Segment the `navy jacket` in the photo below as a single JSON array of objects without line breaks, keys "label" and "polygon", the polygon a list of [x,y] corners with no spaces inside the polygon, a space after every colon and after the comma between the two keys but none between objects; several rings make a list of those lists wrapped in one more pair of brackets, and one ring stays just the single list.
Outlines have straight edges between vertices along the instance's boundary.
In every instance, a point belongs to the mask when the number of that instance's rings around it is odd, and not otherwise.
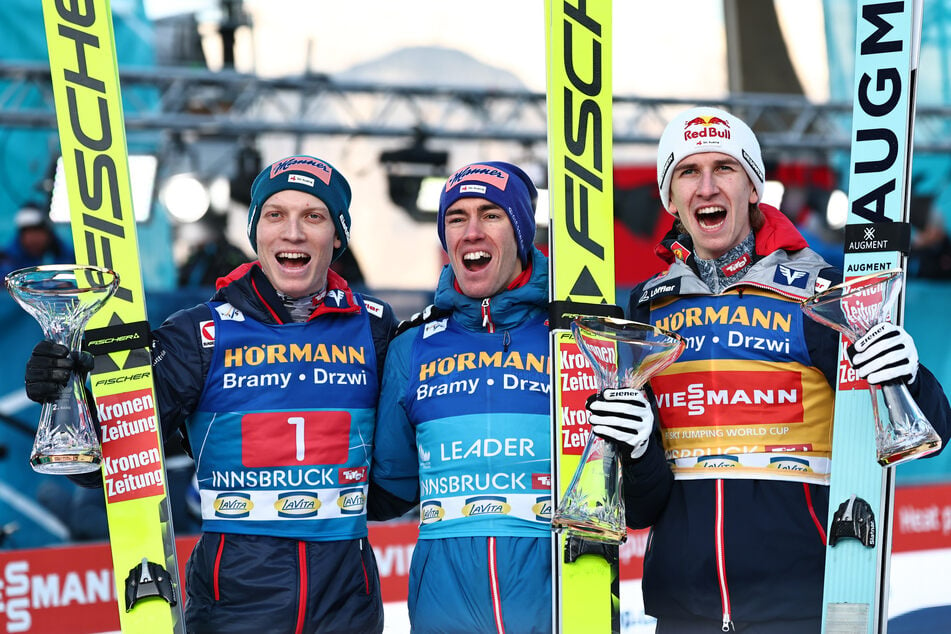
[{"label": "navy jacket", "polygon": [[[307,541],[251,534],[203,533],[186,566],[186,622],[189,632],[252,632],[275,631],[338,632],[381,632],[383,616],[379,577],[374,555],[365,537],[333,541]],[[164,324],[153,332],[153,362],[157,403],[165,438],[184,429],[186,420],[198,406],[213,357],[213,347],[208,345],[209,333],[202,328],[213,318],[206,303],[173,314]],[[213,301],[227,302],[247,318],[267,324],[292,323],[290,316],[258,264],[241,266],[227,278],[220,279]],[[369,320],[379,377],[396,321],[390,306],[371,297],[358,301],[344,280],[331,271],[328,276],[328,293],[309,319],[319,322],[323,315],[334,314]]]},{"label": "navy jacket", "polygon": [[[829,486],[815,483],[752,478],[740,479],[708,476],[695,479],[674,479],[673,457],[665,454],[660,427],[656,427],[647,451],[639,460],[627,460],[623,468],[627,521],[632,528],[652,527],[645,558],[643,588],[646,613],[679,622],[704,619],[716,624],[729,618],[737,623],[770,623],[820,618],[825,557],[825,527],[829,503]],[[791,224],[779,211],[761,204],[768,222],[757,234],[753,266],[739,283],[727,289],[741,303],[745,293],[766,296],[787,293],[798,272],[808,271],[810,281],[820,278],[833,285],[842,279],[840,271],[824,266]],[[658,248],[658,254],[672,264],[670,269],[639,285],[631,294],[627,314],[630,319],[651,324],[652,308],[668,304],[696,305],[689,299],[713,294],[696,290],[702,284],[690,257],[684,258],[682,247],[692,248],[688,238],[670,233]],[[821,371],[829,386],[813,386],[827,394],[835,389],[839,333],[808,318],[801,319],[801,332],[789,333],[789,341],[800,341],[807,360],[800,364]],[[910,391],[946,445],[951,434],[951,416],[947,399],[932,373],[922,366]],[[789,363],[784,347],[773,350],[777,364]],[[768,425],[776,407],[763,407],[763,423]],[[722,522],[722,538],[718,538],[718,524]],[[812,288],[796,291],[810,295]],[[735,370],[741,359],[727,368]],[[725,327],[718,334],[725,339]]]}]

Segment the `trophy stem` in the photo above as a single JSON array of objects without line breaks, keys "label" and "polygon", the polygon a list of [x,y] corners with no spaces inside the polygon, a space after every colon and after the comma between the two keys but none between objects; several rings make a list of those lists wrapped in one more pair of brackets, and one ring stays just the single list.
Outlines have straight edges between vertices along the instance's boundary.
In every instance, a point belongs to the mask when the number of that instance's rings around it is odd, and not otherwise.
[{"label": "trophy stem", "polygon": [[622,492],[622,475],[620,458],[613,444],[591,433],[579,464],[565,493],[552,518],[554,530],[565,530],[586,539],[617,544],[626,540],[625,510]]},{"label": "trophy stem", "polygon": [[45,434],[37,434],[31,454],[30,463],[35,471],[50,474],[75,474],[98,470],[101,462],[101,454],[98,437],[93,420],[85,404],[85,391],[81,382],[76,375],[71,375],[56,401],[42,404],[39,428],[45,430]]},{"label": "trophy stem", "polygon": [[881,385],[882,391],[891,422],[890,426],[884,427],[879,423],[877,415],[877,388],[873,387],[873,401],[876,405],[876,432],[882,435],[882,441],[878,443],[878,462],[884,466],[893,466],[935,453],[942,447],[942,441],[912,397],[904,383]]}]

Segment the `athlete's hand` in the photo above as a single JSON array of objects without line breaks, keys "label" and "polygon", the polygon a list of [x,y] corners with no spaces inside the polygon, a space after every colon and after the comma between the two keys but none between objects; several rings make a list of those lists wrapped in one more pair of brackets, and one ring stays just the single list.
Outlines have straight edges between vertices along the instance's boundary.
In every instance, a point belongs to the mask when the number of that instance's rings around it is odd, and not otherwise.
[{"label": "athlete's hand", "polygon": [[426,322],[435,320],[450,315],[451,311],[446,309],[440,308],[431,303],[422,311],[413,314],[409,319],[403,320],[399,323],[395,332],[394,336],[401,334],[407,330],[420,325]]},{"label": "athlete's hand", "polygon": [[87,352],[71,352],[66,346],[42,339],[34,348],[26,366],[25,383],[27,396],[32,400],[39,403],[56,401],[65,386],[66,386],[71,373],[75,371],[82,379],[93,368],[94,358]]},{"label": "athlete's hand", "polygon": [[654,416],[646,395],[641,390],[629,389],[606,389],[600,393],[592,395],[586,403],[592,433],[604,438],[614,440],[627,448],[634,459],[640,458],[646,451],[653,427]]},{"label": "athlete's hand", "polygon": [[874,385],[899,382],[912,383],[916,379],[919,363],[918,353],[912,337],[899,326],[887,322],[874,326],[866,335],[847,347],[849,359],[857,375]]}]

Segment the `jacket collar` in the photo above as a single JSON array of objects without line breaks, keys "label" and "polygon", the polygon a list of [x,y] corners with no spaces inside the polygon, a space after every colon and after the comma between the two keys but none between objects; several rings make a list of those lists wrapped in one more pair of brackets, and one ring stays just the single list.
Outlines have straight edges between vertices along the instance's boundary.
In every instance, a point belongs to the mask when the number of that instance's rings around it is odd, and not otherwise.
[{"label": "jacket collar", "polygon": [[[535,313],[547,310],[548,298],[548,258],[539,250],[534,247],[531,260],[531,275],[525,283],[514,288],[510,288],[487,299],[495,331],[511,329],[521,325]],[[454,274],[450,265],[445,265],[441,273],[434,300],[435,305],[439,308],[452,311],[453,317],[468,329],[482,331],[486,330],[483,320],[485,298],[469,298],[458,290]]]},{"label": "jacket collar", "polygon": [[[244,296],[245,301],[249,300],[248,295],[254,297],[267,311],[275,323],[281,324],[292,323],[290,315],[270,281],[263,271],[258,261],[240,265],[226,276],[217,279],[215,299],[235,304],[235,300],[241,301],[235,295]],[[327,291],[321,300],[315,307],[309,318],[310,321],[321,315],[332,313],[341,314],[360,313],[361,308],[346,280],[330,268],[327,275]]]}]

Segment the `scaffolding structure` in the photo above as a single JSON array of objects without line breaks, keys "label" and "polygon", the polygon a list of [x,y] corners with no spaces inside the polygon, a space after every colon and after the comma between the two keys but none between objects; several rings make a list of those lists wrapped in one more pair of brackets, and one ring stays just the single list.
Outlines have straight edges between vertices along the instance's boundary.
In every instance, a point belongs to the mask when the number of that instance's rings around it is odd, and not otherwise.
[{"label": "scaffolding structure", "polygon": [[[271,135],[324,135],[461,140],[496,140],[527,144],[546,143],[546,94],[526,91],[430,86],[389,85],[338,80],[327,75],[269,78],[235,72],[159,67],[146,69],[121,69],[126,130],[177,133],[195,139]],[[613,101],[614,146],[655,144],[672,112],[690,105],[712,105],[726,108],[749,123],[756,132],[766,154],[849,150],[852,103],[815,103],[796,95],[734,94],[718,99],[695,100],[647,98],[619,95]],[[48,65],[36,63],[0,64],[0,127],[41,128],[56,129]],[[951,151],[951,108],[918,106],[915,151],[919,153],[945,153]]]}]

